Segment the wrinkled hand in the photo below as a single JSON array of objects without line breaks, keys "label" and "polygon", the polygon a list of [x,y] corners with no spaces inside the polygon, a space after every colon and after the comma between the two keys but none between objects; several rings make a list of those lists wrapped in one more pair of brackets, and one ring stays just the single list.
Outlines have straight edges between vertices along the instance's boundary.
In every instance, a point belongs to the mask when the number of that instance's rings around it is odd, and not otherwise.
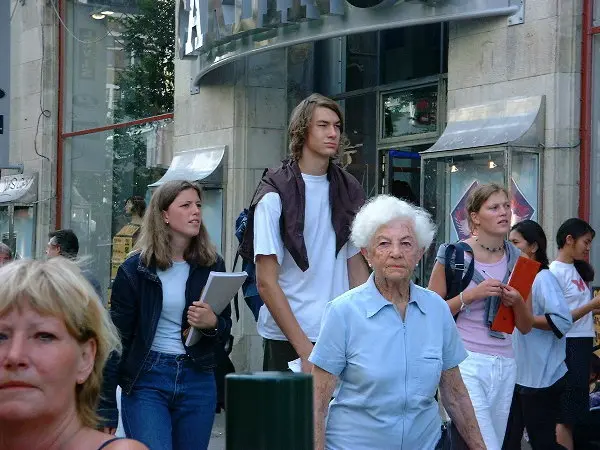
[{"label": "wrinkled hand", "polygon": [[502,292],[501,299],[503,304],[508,307],[513,307],[518,304],[523,303],[524,301],[521,295],[517,290],[510,286],[506,285],[502,287]]},{"label": "wrinkled hand", "polygon": [[499,280],[493,279],[486,279],[476,287],[472,289],[471,298],[474,300],[480,300],[484,299],[488,297],[497,296],[501,296],[503,284]]},{"label": "wrinkled hand", "polygon": [[594,297],[590,302],[591,305],[593,305],[594,311],[596,314],[596,311],[600,310],[600,295]]},{"label": "wrinkled hand", "polygon": [[187,318],[189,324],[194,327],[200,329],[216,329],[218,322],[218,320],[210,305],[196,300],[188,309]]}]

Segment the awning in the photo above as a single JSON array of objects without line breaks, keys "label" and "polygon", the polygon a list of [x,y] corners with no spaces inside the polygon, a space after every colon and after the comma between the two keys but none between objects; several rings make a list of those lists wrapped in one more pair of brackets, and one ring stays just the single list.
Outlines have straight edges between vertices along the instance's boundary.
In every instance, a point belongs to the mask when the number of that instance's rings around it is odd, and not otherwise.
[{"label": "awning", "polygon": [[196,74],[193,85],[199,86],[203,76],[215,68],[244,57],[264,51],[352,34],[434,23],[498,16],[509,16],[518,12],[520,7],[514,0],[316,0],[273,1],[241,0],[232,1],[212,0],[182,0],[179,9],[177,46],[180,58],[197,58]]},{"label": "awning", "polygon": [[451,110],[449,114],[447,127],[436,143],[421,154],[428,154],[463,149],[507,145],[532,148],[536,148],[543,144],[545,116],[545,96],[536,96],[534,97],[519,97]]},{"label": "awning", "polygon": [[0,205],[15,204],[31,204],[38,200],[38,178],[37,173],[32,173],[34,174],[4,176],[0,177]]},{"label": "awning", "polygon": [[197,148],[179,151],[174,153],[173,159],[166,173],[161,179],[154,183],[149,185],[149,187],[156,187],[168,181],[175,180],[200,181],[202,184],[221,185],[223,182],[223,160],[227,146],[221,146]]}]

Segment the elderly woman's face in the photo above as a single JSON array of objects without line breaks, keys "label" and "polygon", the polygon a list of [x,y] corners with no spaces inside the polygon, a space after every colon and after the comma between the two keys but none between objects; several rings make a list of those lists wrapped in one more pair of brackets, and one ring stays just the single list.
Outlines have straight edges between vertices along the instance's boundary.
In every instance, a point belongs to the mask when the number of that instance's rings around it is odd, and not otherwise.
[{"label": "elderly woman's face", "polygon": [[81,344],[70,335],[62,319],[54,316],[41,315],[27,304],[21,309],[14,308],[0,318],[0,421],[13,421],[28,420],[42,416],[58,415],[75,407],[75,389],[77,384],[82,384],[89,376],[93,368],[97,343],[91,339],[86,344]]},{"label": "elderly woman's face", "polygon": [[376,276],[383,277],[391,281],[398,281],[410,278],[416,265],[423,254],[423,250],[419,247],[412,223],[410,221],[399,219],[382,226],[377,230],[372,239],[370,248],[366,249],[363,253],[373,268]]}]

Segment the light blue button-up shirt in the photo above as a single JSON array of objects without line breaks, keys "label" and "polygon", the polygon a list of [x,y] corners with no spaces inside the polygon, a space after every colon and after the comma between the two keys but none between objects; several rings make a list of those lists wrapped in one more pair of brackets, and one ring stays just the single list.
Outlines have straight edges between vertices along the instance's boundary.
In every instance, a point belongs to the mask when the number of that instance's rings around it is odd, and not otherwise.
[{"label": "light blue button-up shirt", "polygon": [[566,340],[564,336],[572,326],[572,317],[561,288],[553,274],[548,270],[542,270],[537,275],[532,287],[533,315],[538,316],[545,315],[553,331],[542,330],[534,328],[525,336],[515,329],[513,335],[513,346],[517,368],[517,385],[532,388],[544,388],[552,385],[567,373],[567,368],[565,363],[566,351]]},{"label": "light blue button-up shirt", "polygon": [[330,404],[326,427],[326,450],[393,450],[397,449],[420,450],[434,449],[441,436],[441,421],[437,402],[434,398],[442,371],[458,366],[467,356],[448,306],[438,294],[412,284],[404,321],[393,304],[380,295],[372,275],[366,283],[342,295],[328,304],[322,323],[320,334],[309,360],[318,367],[339,377],[340,381],[336,397]]}]

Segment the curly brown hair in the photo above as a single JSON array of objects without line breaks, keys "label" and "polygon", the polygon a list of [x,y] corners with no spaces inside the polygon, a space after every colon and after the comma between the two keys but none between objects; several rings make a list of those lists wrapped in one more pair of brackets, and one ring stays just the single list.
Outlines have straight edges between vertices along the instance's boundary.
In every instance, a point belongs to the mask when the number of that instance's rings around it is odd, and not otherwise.
[{"label": "curly brown hair", "polygon": [[289,149],[293,160],[298,161],[302,155],[302,150],[307,138],[309,128],[315,108],[322,107],[330,109],[339,117],[340,123],[340,142],[337,153],[338,157],[345,149],[350,144],[344,132],[344,121],[343,114],[339,106],[335,101],[320,94],[313,93],[298,104],[291,113],[288,130],[289,138]]}]

